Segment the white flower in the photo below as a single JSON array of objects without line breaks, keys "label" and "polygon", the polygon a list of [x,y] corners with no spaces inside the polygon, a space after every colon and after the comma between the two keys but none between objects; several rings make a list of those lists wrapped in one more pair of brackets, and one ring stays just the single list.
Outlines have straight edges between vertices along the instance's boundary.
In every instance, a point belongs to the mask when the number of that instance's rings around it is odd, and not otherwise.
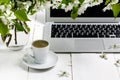
[{"label": "white flower", "polygon": [[45,8],[48,8],[52,6],[50,1],[47,1],[43,4]]},{"label": "white flower", "polygon": [[100,4],[104,1],[102,0],[95,1],[93,0],[85,0],[81,5],[81,6],[78,10],[78,14],[80,15],[84,13],[87,9],[88,7],[92,7]]},{"label": "white flower", "polygon": [[7,21],[4,16],[1,16],[1,19],[4,24],[7,25]]},{"label": "white flower", "polygon": [[53,9],[56,9],[61,5],[60,1],[56,0],[54,0],[52,6]]},{"label": "white flower", "polygon": [[48,8],[52,6],[50,1],[47,1],[43,3],[42,2],[42,6],[41,3],[38,3],[35,5],[35,9],[34,10],[38,12],[38,11]]},{"label": "white flower", "polygon": [[24,8],[28,10],[29,6],[31,6],[32,2],[31,4],[31,1],[27,1],[22,4],[24,4]]},{"label": "white flower", "polygon": [[105,12],[107,10],[111,10],[112,9],[112,5],[118,3],[120,1],[118,0],[111,0],[113,1],[109,3],[103,10]]},{"label": "white flower", "polygon": [[82,4],[80,8],[78,10],[78,14],[80,15],[84,13],[86,9],[91,5],[88,4]]},{"label": "white flower", "polygon": [[65,12],[69,11],[73,9],[74,5],[73,3],[69,3],[68,6],[65,7]]},{"label": "white flower", "polygon": [[99,1],[95,1],[90,3],[90,7],[97,6],[95,5],[99,5],[104,2],[103,1],[103,0],[97,0]]},{"label": "white flower", "polygon": [[74,5],[77,5],[81,2],[79,0],[75,0],[74,3]]},{"label": "white flower", "polygon": [[53,4],[55,2],[61,2],[63,0],[52,0]]},{"label": "white flower", "polygon": [[83,4],[89,3],[93,2],[93,0],[84,0]]},{"label": "white flower", "polygon": [[65,9],[66,5],[64,4],[62,4],[61,7],[61,9]]},{"label": "white flower", "polygon": [[5,10],[5,6],[4,5],[0,5],[0,9],[3,13]]},{"label": "white flower", "polygon": [[9,25],[13,25],[14,24],[13,19],[16,19],[16,17],[13,12],[9,11],[11,12],[5,13],[4,12],[4,17],[2,19],[4,23],[4,24]]},{"label": "white flower", "polygon": [[11,7],[12,8],[10,4],[6,5],[2,5],[0,6],[0,10],[4,11],[3,12],[2,16],[0,16],[0,17],[2,21],[5,25],[10,25],[14,24],[13,19],[16,19],[16,15],[15,17],[14,12],[11,11]]}]

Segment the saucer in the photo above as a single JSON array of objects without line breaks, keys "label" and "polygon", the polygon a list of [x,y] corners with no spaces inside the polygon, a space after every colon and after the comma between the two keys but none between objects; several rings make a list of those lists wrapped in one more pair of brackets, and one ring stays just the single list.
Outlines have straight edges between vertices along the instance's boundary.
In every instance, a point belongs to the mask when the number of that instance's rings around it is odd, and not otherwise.
[{"label": "saucer", "polygon": [[24,65],[25,65],[31,68],[38,69],[47,69],[52,67],[56,65],[58,59],[57,55],[53,52],[49,51],[49,52],[46,62],[41,64],[35,63],[34,58],[33,56],[32,58],[30,54],[25,54],[23,58],[23,61],[22,61]]}]

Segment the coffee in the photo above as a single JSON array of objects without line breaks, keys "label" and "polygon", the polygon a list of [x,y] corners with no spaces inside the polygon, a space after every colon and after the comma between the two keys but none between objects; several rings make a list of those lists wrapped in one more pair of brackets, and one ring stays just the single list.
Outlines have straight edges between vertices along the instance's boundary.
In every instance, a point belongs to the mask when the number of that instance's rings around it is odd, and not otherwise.
[{"label": "coffee", "polygon": [[47,41],[43,40],[37,40],[35,41],[31,44],[35,47],[39,48],[43,48],[47,46],[48,46],[49,43]]}]

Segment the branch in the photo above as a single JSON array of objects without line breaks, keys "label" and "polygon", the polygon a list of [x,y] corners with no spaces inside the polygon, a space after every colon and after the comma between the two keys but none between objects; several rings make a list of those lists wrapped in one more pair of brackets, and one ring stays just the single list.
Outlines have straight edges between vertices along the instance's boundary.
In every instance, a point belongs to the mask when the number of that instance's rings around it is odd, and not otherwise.
[{"label": "branch", "polygon": [[24,21],[23,23],[20,21],[19,21],[21,26],[23,26],[24,30],[24,31],[27,35],[28,33],[25,29],[23,25],[25,25],[26,28],[27,25]]},{"label": "branch", "polygon": [[6,36],[10,38],[9,39],[7,43],[6,41],[6,46],[9,46],[12,36],[13,35],[9,34]]},{"label": "branch", "polygon": [[14,41],[15,39],[15,44],[17,44],[17,33],[16,26],[14,30],[15,37]]}]

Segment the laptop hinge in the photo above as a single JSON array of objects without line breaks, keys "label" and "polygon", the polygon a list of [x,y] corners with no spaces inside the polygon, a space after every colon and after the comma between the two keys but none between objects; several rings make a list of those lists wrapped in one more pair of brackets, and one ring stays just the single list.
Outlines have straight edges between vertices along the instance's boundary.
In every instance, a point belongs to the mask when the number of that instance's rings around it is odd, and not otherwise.
[{"label": "laptop hinge", "polygon": [[119,23],[120,25],[120,22],[52,22],[55,23]]}]

